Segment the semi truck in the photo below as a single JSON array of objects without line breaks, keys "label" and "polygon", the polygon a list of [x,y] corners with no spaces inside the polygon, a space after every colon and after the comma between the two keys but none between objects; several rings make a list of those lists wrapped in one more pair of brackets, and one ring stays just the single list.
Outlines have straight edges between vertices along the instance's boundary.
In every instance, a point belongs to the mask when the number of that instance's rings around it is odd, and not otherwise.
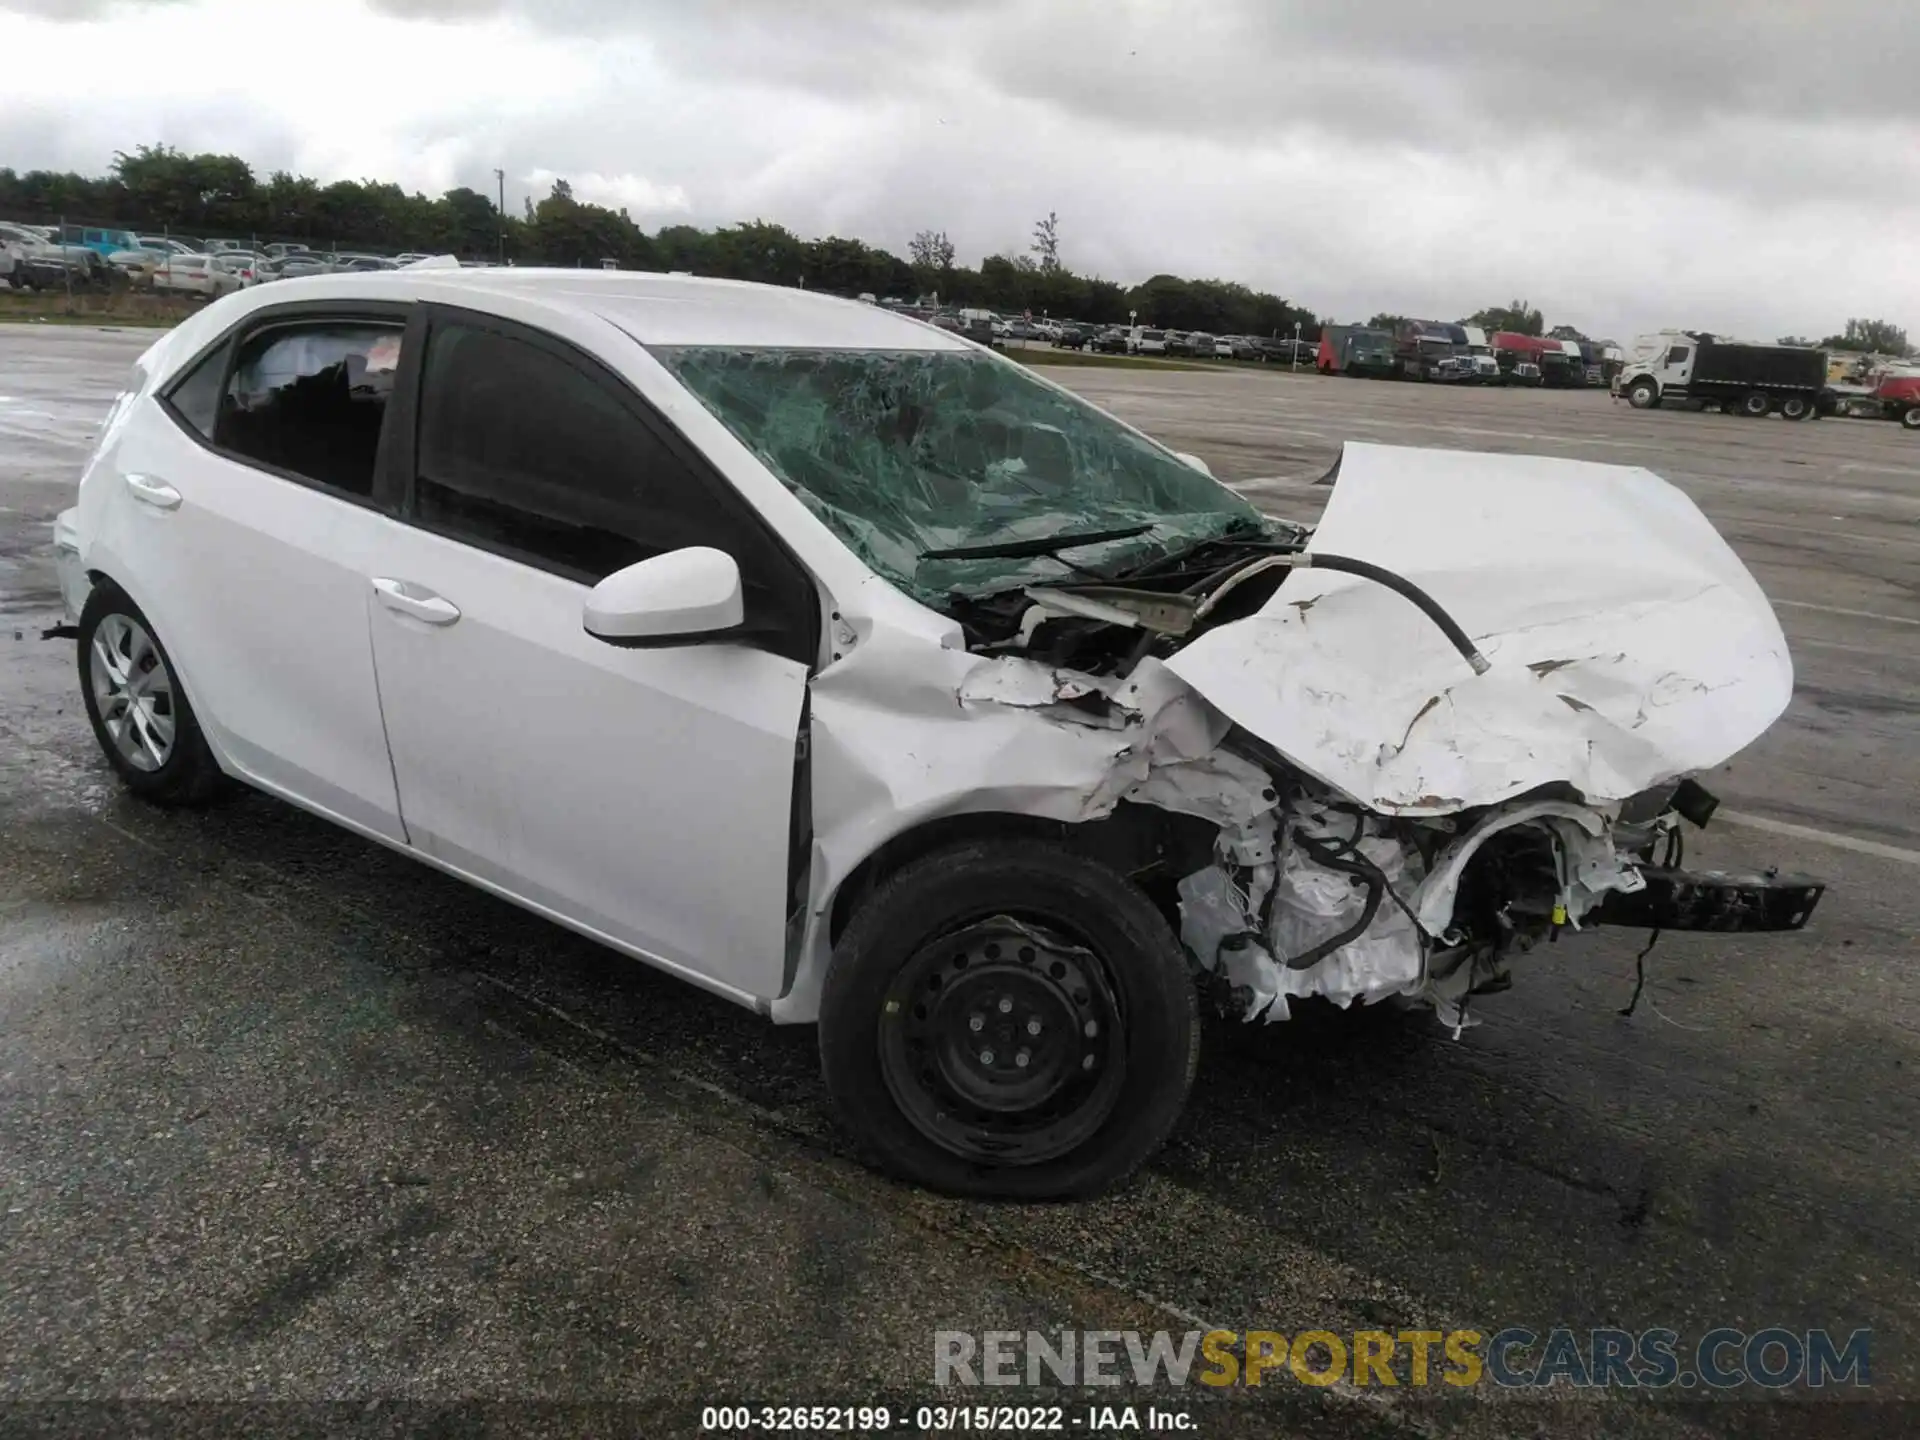
[{"label": "semi truck", "polygon": [[1403,320],[1397,324],[1393,333],[1396,361],[1400,378],[1419,381],[1454,381],[1471,377],[1471,366],[1462,363],[1466,353],[1466,333],[1463,327],[1422,320]]},{"label": "semi truck", "polygon": [[1920,431],[1920,374],[1887,375],[1879,383],[1869,397],[1871,408],[1854,412],[1876,418],[1896,420],[1908,431]]},{"label": "semi truck", "polygon": [[1466,341],[1466,353],[1472,368],[1473,382],[1481,384],[1499,384],[1502,380],[1499,364],[1495,358],[1485,330],[1480,327],[1461,325]]},{"label": "semi truck", "polygon": [[1544,343],[1540,358],[1543,385],[1550,388],[1584,388],[1587,383],[1587,368],[1577,341],[1548,339]]},{"label": "semi truck", "polygon": [[1909,430],[1920,430],[1920,364],[1901,357],[1835,351],[1829,358],[1827,394],[1831,397],[1833,412],[1846,417],[1896,420]]},{"label": "semi truck", "polygon": [[1663,331],[1636,339],[1633,353],[1614,382],[1614,395],[1624,396],[1635,409],[1647,410],[1669,402],[1715,403],[1727,413],[1760,418],[1776,410],[1787,420],[1805,420],[1832,408],[1826,389],[1828,362],[1826,352],[1808,347],[1740,343],[1705,332]]},{"label": "semi truck", "polygon": [[1547,346],[1551,343],[1540,337],[1527,335],[1517,332],[1497,331],[1490,338],[1490,346],[1501,376],[1501,384],[1536,386],[1543,384],[1542,358]]}]

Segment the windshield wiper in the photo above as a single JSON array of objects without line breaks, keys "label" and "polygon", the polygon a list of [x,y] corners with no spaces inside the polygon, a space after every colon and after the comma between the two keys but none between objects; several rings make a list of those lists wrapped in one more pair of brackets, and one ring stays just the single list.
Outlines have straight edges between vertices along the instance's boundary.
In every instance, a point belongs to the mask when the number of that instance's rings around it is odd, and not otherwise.
[{"label": "windshield wiper", "polygon": [[1287,542],[1264,535],[1265,521],[1248,517],[1239,517],[1229,522],[1220,534],[1204,538],[1151,557],[1116,573],[1110,579],[1123,581],[1162,571],[1212,546],[1237,543],[1244,545],[1267,543],[1283,548]]},{"label": "windshield wiper", "polygon": [[918,557],[923,560],[945,560],[1003,558],[1055,557],[1058,551],[1133,538],[1146,534],[1155,527],[1146,523],[1107,530],[1086,532],[984,545],[924,550]]}]

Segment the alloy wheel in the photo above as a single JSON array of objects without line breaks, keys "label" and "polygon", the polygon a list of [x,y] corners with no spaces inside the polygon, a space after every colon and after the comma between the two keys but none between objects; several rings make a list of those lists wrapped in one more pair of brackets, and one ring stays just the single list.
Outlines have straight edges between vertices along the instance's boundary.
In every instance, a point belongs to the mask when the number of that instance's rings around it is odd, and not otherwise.
[{"label": "alloy wheel", "polygon": [[154,639],[139,621],[123,614],[110,614],[95,627],[90,653],[89,677],[102,726],[122,757],[136,769],[150,773],[163,767],[172,754],[177,730],[173,679]]}]

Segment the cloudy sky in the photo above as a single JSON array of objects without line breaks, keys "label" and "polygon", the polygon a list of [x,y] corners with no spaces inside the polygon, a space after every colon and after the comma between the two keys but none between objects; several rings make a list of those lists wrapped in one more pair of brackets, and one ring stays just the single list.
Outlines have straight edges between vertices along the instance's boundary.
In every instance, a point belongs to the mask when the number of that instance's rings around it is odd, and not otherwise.
[{"label": "cloudy sky", "polygon": [[462,182],[491,192],[495,166],[507,170],[509,206],[565,175],[579,197],[623,205],[644,225],[774,219],[805,235],[851,235],[901,251],[918,228],[946,228],[966,261],[1026,246],[1035,217],[1056,210],[1066,262],[1129,284],[1160,270],[1243,280],[1344,320],[1386,310],[1444,319],[1518,296],[1593,334],[1698,325],[1762,338],[1831,332],[1849,316],[1889,318],[1920,335],[1920,9],[1848,0],[1108,0],[0,0],[0,165],[104,171],[114,151],[149,141],[242,154],[261,173],[284,166],[325,179],[383,177],[432,193]]}]

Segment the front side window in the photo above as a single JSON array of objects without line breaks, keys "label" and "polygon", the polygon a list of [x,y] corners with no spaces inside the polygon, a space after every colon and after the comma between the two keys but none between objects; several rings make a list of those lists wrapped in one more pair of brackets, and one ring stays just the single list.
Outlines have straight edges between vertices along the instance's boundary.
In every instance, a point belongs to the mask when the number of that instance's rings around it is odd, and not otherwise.
[{"label": "front side window", "polygon": [[590,585],[642,559],[690,546],[712,546],[733,555],[743,576],[744,632],[766,647],[803,661],[812,659],[817,610],[810,582],[738,499],[725,500],[678,453],[665,432],[641,418],[642,401],[618,381],[560,347],[482,325],[434,324],[423,365],[411,518],[429,528]]},{"label": "front side window", "polygon": [[403,330],[395,323],[343,321],[271,327],[244,340],[221,399],[214,444],[240,457],[357,497],[372,496],[379,440],[398,365]]},{"label": "front side window", "polygon": [[1682,346],[1669,349],[1666,359],[1666,365],[1678,365],[1686,362],[1690,354],[1690,348]]},{"label": "front side window", "polygon": [[1097,569],[1131,562],[1152,552],[1259,525],[1258,511],[1232,491],[1091,407],[1034,379],[1016,365],[971,351],[883,351],[661,347],[656,355],[762,462],[876,572],[925,603],[939,605],[955,593],[982,594],[1062,574],[1061,562],[1040,557],[934,558],[929,551],[992,546],[1140,525],[1148,528],[1139,536],[1068,552],[1074,563]]},{"label": "front side window", "polygon": [[435,327],[429,341],[423,376],[414,516],[431,526],[522,557],[590,584],[651,554],[715,540],[707,515],[689,515],[682,469],[612,387],[561,353],[502,332],[454,324]]}]

